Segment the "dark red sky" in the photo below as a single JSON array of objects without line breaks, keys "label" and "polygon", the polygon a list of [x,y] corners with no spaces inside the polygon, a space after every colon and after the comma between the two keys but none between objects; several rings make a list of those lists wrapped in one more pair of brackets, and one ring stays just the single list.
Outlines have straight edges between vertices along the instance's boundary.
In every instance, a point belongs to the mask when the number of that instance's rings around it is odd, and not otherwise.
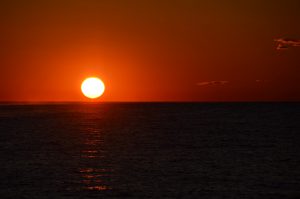
[{"label": "dark red sky", "polygon": [[286,37],[300,39],[300,0],[246,0],[242,1],[232,0],[223,1],[201,0],[164,1],[160,0],[143,1],[109,0],[54,0],[48,1],[34,0],[18,1],[10,0],[0,2],[0,101],[76,101],[85,100],[80,90],[80,85],[83,79],[89,76],[98,76],[105,82],[107,89],[101,101],[227,101],[280,100],[300,100],[300,47],[293,47],[286,50],[277,51],[274,39]]}]

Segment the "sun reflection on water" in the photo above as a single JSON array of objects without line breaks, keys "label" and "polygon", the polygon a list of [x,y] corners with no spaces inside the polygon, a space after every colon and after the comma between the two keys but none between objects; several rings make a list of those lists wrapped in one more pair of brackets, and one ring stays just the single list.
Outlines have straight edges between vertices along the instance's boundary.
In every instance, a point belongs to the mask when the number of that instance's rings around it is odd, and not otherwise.
[{"label": "sun reflection on water", "polygon": [[112,171],[107,163],[106,158],[106,152],[104,149],[104,144],[103,135],[101,131],[97,125],[97,121],[93,114],[87,114],[88,118],[84,121],[82,134],[85,138],[83,140],[82,145],[82,149],[80,153],[81,167],[79,168],[80,180],[81,185],[83,190],[98,191],[106,191],[112,189],[108,184],[110,180],[110,175]]},{"label": "sun reflection on water", "polygon": [[83,168],[78,171],[81,173],[82,181],[81,181],[84,186],[84,189],[91,190],[96,190],[101,191],[110,190],[111,188],[107,185],[105,183],[105,178],[109,177],[110,176],[106,173],[112,172],[110,170],[106,169],[85,168]]}]

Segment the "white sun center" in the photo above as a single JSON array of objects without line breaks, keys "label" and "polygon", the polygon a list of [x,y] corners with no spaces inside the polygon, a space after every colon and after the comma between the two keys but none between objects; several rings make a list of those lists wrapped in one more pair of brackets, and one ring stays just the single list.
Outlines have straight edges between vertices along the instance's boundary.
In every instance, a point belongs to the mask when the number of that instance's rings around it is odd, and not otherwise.
[{"label": "white sun center", "polygon": [[105,88],[105,86],[103,82],[98,78],[94,77],[91,77],[84,80],[81,86],[82,93],[87,97],[92,99],[100,97],[104,92]]}]

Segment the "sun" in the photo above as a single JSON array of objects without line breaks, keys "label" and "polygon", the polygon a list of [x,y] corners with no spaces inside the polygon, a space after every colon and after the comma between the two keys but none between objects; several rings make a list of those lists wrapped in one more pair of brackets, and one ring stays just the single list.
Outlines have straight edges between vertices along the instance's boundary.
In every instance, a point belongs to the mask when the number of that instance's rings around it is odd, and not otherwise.
[{"label": "sun", "polygon": [[89,77],[82,82],[81,86],[81,90],[84,96],[88,97],[86,98],[94,99],[99,97],[103,94],[105,90],[105,86],[103,82],[103,81],[96,77]]}]

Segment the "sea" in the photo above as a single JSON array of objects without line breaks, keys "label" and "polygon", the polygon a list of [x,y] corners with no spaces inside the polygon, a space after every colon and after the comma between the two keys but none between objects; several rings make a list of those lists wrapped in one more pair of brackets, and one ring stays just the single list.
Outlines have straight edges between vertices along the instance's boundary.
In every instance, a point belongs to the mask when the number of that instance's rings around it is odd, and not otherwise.
[{"label": "sea", "polygon": [[57,198],[61,199],[110,198],[157,198],[244,199],[296,199],[300,198],[300,103],[230,103],[89,103],[33,104],[0,104],[0,199],[32,199]]}]

